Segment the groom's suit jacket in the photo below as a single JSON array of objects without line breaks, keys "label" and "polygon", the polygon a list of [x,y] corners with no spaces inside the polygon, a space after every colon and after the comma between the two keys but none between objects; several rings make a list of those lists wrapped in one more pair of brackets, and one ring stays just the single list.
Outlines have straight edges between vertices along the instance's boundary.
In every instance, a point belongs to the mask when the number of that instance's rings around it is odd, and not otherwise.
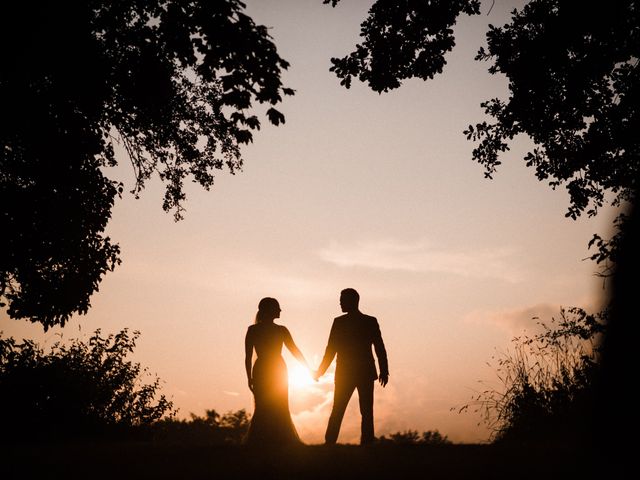
[{"label": "groom's suit jacket", "polygon": [[358,312],[345,314],[334,319],[325,353],[319,369],[320,373],[324,373],[331,363],[333,359],[337,354],[335,377],[336,382],[343,381],[353,381],[376,380],[378,376],[372,352],[372,345],[375,350],[379,365],[381,374],[388,375],[388,366],[386,350],[381,335],[380,329],[376,318],[362,313]]}]

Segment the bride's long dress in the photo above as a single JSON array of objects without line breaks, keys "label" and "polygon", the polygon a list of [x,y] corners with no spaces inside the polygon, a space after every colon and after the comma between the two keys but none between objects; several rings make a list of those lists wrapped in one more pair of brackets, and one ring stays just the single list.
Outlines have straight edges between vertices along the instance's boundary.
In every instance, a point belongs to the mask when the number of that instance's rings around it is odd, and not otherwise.
[{"label": "bride's long dress", "polygon": [[288,375],[287,368],[281,353],[285,336],[286,328],[272,323],[250,325],[247,335],[251,337],[257,356],[252,370],[253,388],[255,407],[247,437],[247,444],[259,444],[265,446],[273,446],[296,443],[300,441],[290,415],[288,396]]}]

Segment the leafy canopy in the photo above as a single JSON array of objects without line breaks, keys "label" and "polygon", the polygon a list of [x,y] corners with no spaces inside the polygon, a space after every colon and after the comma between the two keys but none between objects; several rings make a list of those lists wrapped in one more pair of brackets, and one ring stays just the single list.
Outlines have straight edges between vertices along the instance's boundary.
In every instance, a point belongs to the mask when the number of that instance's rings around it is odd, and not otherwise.
[{"label": "leafy canopy", "polygon": [[252,140],[252,134],[262,124],[251,108],[255,102],[268,105],[266,116],[275,126],[284,122],[284,116],[273,107],[294,90],[283,87],[279,75],[289,64],[279,57],[265,26],[256,25],[243,11],[245,5],[237,0],[216,1],[138,0],[115,2],[92,0],[84,2],[3,2],[1,7],[0,52],[4,61],[0,74],[0,101],[3,127],[0,132],[0,303],[3,299],[12,318],[27,318],[44,326],[63,325],[74,312],[87,313],[90,295],[97,290],[102,277],[119,263],[119,247],[103,234],[116,197],[122,193],[122,185],[108,178],[109,168],[116,165],[115,146],[120,145],[126,150],[136,176],[135,195],[139,194],[147,180],[156,173],[166,186],[163,209],[173,211],[176,219],[183,217],[184,181],[188,178],[208,189],[213,185],[215,171],[226,167],[232,174],[243,165],[238,146]]},{"label": "leafy canopy", "polygon": [[[465,132],[467,138],[478,143],[472,154],[473,159],[485,167],[485,177],[492,178],[500,164],[500,155],[507,150],[516,135],[525,134],[533,140],[536,147],[523,158],[527,166],[534,168],[537,178],[555,188],[564,185],[569,195],[568,217],[575,219],[584,213],[594,217],[610,196],[614,207],[634,199],[634,191],[640,170],[640,147],[638,106],[640,102],[640,18],[638,1],[625,0],[603,5],[601,1],[565,2],[558,0],[532,0],[519,11],[514,9],[510,23],[500,27],[490,26],[487,36],[487,48],[480,48],[476,59],[491,62],[489,73],[505,75],[509,82],[509,99],[493,98],[481,104],[493,121],[470,125]],[[351,54],[341,59],[332,59],[332,69],[348,89],[354,76],[367,83],[375,91],[382,92],[399,87],[403,79],[414,77],[428,79],[441,72],[445,63],[444,54],[454,47],[453,25],[460,14],[479,14],[479,2],[471,0],[450,1],[438,0],[377,0],[362,25],[361,36],[365,39]],[[616,260],[620,236],[627,218],[621,213],[614,222],[618,233],[608,241],[595,234],[590,244],[599,247],[592,260]],[[323,0],[335,6],[340,0]]]},{"label": "leafy canopy", "polygon": [[[364,39],[363,43],[357,45],[355,51],[340,59],[332,58],[332,70],[341,80],[340,84],[350,89],[352,77],[358,77],[360,81],[367,83],[371,89],[379,93],[400,87],[402,80],[415,77],[427,80],[442,72],[445,63],[444,54],[452,50],[455,44],[452,27],[461,12],[471,15],[479,13],[479,0],[432,0],[428,1],[412,0],[378,0],[373,5],[366,20],[361,24],[361,35]],[[335,7],[339,0],[324,0],[325,4],[331,3]]]},{"label": "leafy canopy", "polygon": [[[509,79],[510,98],[506,101],[495,98],[482,103],[486,113],[496,120],[492,123],[483,122],[469,127],[465,134],[480,144],[473,150],[473,158],[485,167],[485,175],[490,178],[500,164],[499,154],[509,149],[509,141],[522,132],[535,142],[535,148],[524,157],[525,165],[534,168],[537,179],[547,181],[554,188],[564,184],[569,195],[569,206],[566,216],[575,219],[586,212],[588,216],[596,215],[610,193],[614,207],[633,200],[640,167],[640,143],[638,138],[640,94],[640,71],[637,67],[640,56],[640,12],[637,2],[615,2],[605,7],[600,3],[588,2],[577,4],[555,0],[529,2],[520,12],[514,11],[511,23],[499,28],[491,26],[487,34],[488,50],[481,48],[476,59],[494,62],[488,70],[492,73],[504,73]],[[608,242],[596,235],[592,241],[600,247],[592,259],[616,261],[619,236]],[[615,224],[622,227],[626,217],[621,213]]]}]

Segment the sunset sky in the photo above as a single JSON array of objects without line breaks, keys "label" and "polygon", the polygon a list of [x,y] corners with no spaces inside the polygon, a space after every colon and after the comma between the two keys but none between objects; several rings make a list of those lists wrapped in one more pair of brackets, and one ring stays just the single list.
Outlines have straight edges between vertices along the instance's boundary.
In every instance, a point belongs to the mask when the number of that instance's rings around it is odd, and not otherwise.
[{"label": "sunset sky", "polygon": [[[439,431],[455,441],[483,441],[489,436],[476,415],[450,411],[469,401],[476,391],[496,384],[490,357],[506,349],[512,336],[536,329],[534,315],[549,321],[563,305],[597,309],[603,281],[595,276],[596,265],[587,259],[587,244],[593,233],[608,234],[612,215],[607,209],[594,219],[567,220],[568,194],[538,181],[521,159],[532,144],[527,138],[516,138],[494,180],[484,179],[482,167],[471,160],[473,145],[461,132],[470,124],[483,120],[481,101],[509,95],[505,78],[487,73],[488,63],[473,61],[489,24],[506,24],[511,10],[525,2],[505,1],[483,2],[480,16],[462,17],[455,28],[457,44],[442,75],[430,81],[410,80],[394,92],[378,95],[356,80],[348,91],[329,70],[329,59],[352,52],[371,1],[343,0],[334,9],[318,0],[247,0],[247,13],[269,28],[280,55],[292,64],[282,81],[297,92],[280,106],[287,124],[275,128],[265,120],[253,143],[243,149],[244,170],[234,176],[221,171],[210,193],[195,185],[188,188],[185,219],[177,223],[161,209],[163,189],[158,179],[149,182],[139,201],[127,194],[116,204],[107,234],[121,245],[123,264],[105,277],[87,315],[74,317],[64,329],[55,328],[44,334],[40,326],[10,319],[1,311],[0,328],[5,336],[33,338],[49,346],[60,338],[87,337],[95,328],[109,334],[125,327],[142,332],[134,358],[163,380],[163,392],[172,398],[181,418],[213,408],[220,412],[253,407],[253,398],[245,383],[243,339],[262,296],[277,297],[282,307],[280,322],[288,327],[304,355],[316,368],[324,351],[333,318],[340,314],[339,291],[350,286],[360,291],[362,311],[378,318],[389,356],[390,382],[386,388],[375,387],[376,435],[407,429]],[[291,385],[290,400],[294,421],[303,441],[321,442],[331,406],[331,376],[316,384]],[[351,443],[359,438],[359,417],[354,395],[338,441]],[[133,188],[135,177],[123,155],[120,166],[108,173]],[[287,363],[294,372],[295,360],[287,354]]]}]

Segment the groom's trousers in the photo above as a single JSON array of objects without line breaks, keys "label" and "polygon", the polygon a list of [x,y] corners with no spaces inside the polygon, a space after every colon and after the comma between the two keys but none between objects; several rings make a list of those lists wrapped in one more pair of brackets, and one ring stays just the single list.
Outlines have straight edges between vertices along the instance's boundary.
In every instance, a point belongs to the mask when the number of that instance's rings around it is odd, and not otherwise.
[{"label": "groom's trousers", "polygon": [[340,428],[347,405],[355,389],[358,390],[359,403],[361,416],[361,444],[369,443],[374,440],[373,401],[374,381],[369,379],[336,379],[334,394],[334,401],[325,436],[325,442],[328,444],[335,444],[337,440]]}]

